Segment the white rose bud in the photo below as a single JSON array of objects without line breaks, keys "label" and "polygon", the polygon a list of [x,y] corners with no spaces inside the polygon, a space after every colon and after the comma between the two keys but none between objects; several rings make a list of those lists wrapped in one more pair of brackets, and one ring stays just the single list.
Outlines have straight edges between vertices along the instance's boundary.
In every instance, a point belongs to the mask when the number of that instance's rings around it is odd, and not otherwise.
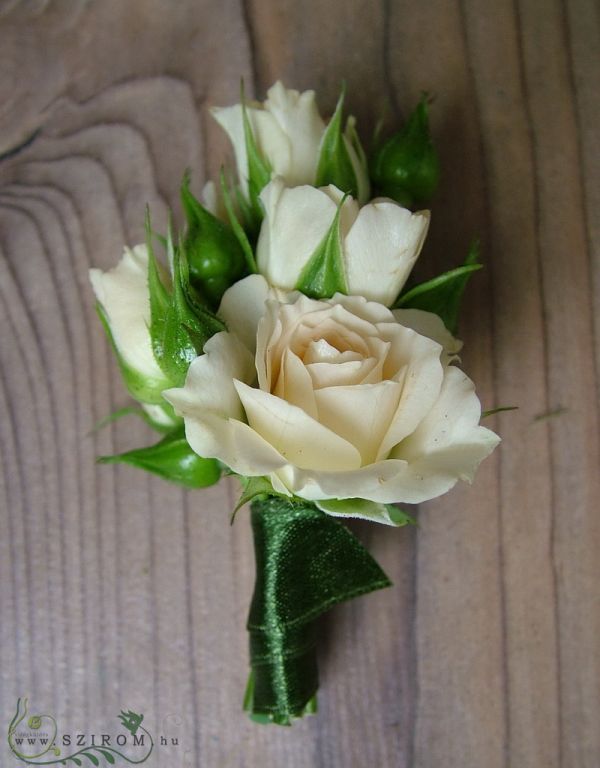
[{"label": "white rose bud", "polygon": [[[125,248],[123,256],[117,266],[105,272],[99,269],[91,269],[89,273],[91,283],[100,307],[101,317],[117,354],[124,380],[132,396],[143,403],[159,405],[163,403],[161,391],[172,385],[159,366],[153,354],[149,328],[150,320],[150,306],[148,282],[148,253],[146,245],[137,245],[133,249]],[[157,413],[151,412],[153,419],[164,421],[163,413],[156,419]]]},{"label": "white rose bud", "polygon": [[[338,290],[351,295],[359,295],[388,306],[394,302],[407,279],[420,252],[429,227],[429,211],[413,213],[389,199],[377,199],[361,208],[353,198],[347,197],[342,206],[339,218],[339,236],[341,243],[341,267],[343,284],[338,286]],[[317,189],[309,186],[287,188],[281,179],[275,179],[260,193],[265,212],[257,247],[257,267],[273,286],[289,290],[299,288],[303,271],[330,231],[343,196],[340,190],[332,186]]]},{"label": "white rose bud", "polygon": [[450,361],[460,346],[435,315],[415,310],[392,310],[358,296],[337,295],[323,302],[295,293],[278,301],[262,276],[254,274],[231,287],[223,297],[220,312],[230,330],[214,335],[205,346],[205,354],[191,363],[184,388],[167,390],[165,397],[184,418],[188,444],[201,456],[217,458],[242,476],[268,476],[276,492],[311,500],[328,514],[363,517],[390,524],[396,523],[386,504],[397,502],[418,503],[446,493],[459,479],[471,481],[478,465],[500,441],[494,433],[479,425],[481,410],[472,381]]},{"label": "white rose bud", "polygon": [[[264,103],[251,102],[246,105],[246,113],[258,152],[268,162],[273,176],[281,176],[288,186],[315,184],[322,145],[327,126],[321,117],[316,104],[314,91],[310,90],[302,93],[292,89],[286,89],[281,82],[277,82],[269,89]],[[247,197],[249,192],[249,169],[242,107],[240,103],[230,107],[212,109],[212,114],[228,135],[234,148],[238,175],[243,190]],[[351,117],[342,136],[343,145],[351,164],[354,177],[354,184],[362,201],[368,199],[369,181],[366,160],[358,142],[353,119]]]}]

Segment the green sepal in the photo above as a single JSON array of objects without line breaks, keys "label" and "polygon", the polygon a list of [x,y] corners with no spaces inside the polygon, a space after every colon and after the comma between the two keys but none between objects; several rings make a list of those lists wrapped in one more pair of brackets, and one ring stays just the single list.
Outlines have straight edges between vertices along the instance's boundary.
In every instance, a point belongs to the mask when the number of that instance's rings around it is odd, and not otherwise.
[{"label": "green sepal", "polygon": [[463,294],[467,283],[471,275],[482,268],[482,264],[478,262],[479,254],[479,242],[473,242],[463,265],[423,283],[417,285],[407,291],[399,297],[394,306],[396,308],[411,308],[424,310],[439,315],[450,332],[456,334],[460,307]]},{"label": "green sepal", "polygon": [[245,196],[239,183],[233,182],[231,186],[235,199],[235,204],[240,214],[242,224],[245,231],[252,237],[253,241],[257,239],[262,219],[261,213],[261,220],[257,222],[252,205]]},{"label": "green sepal", "polygon": [[[342,129],[343,109],[346,88],[344,84],[334,113],[322,138],[317,167],[315,186],[320,187],[332,184],[342,191],[358,198],[358,179],[347,147]],[[358,142],[355,130],[354,135]],[[362,151],[362,147],[359,154],[360,158]]]},{"label": "green sepal", "polygon": [[495,408],[484,411],[481,414],[481,419],[503,412],[517,410],[520,408],[517,406],[500,406]]},{"label": "green sepal", "polygon": [[255,256],[247,234],[244,227],[240,222],[235,212],[230,193],[225,176],[225,171],[221,167],[220,177],[220,181],[224,204],[227,212],[231,227],[236,237],[244,255],[248,272],[254,274],[258,272]]},{"label": "green sepal", "polygon": [[215,334],[226,329],[225,325],[208,308],[190,281],[188,259],[182,243],[175,251],[173,266],[173,289],[171,311],[168,316],[165,328],[164,346],[165,354],[173,371],[177,370],[179,377],[174,379],[177,384],[182,383],[192,360],[203,352],[204,345]]},{"label": "green sepal", "polygon": [[236,514],[241,507],[257,498],[261,498],[270,495],[274,495],[274,491],[271,482],[267,477],[259,476],[251,477],[239,476],[242,486],[242,492],[231,514],[230,522],[233,524]]},{"label": "green sepal", "polygon": [[392,504],[385,504],[389,517],[396,527],[403,527],[409,525],[417,525],[417,520],[406,511]]},{"label": "green sepal", "polygon": [[173,285],[170,295],[162,282],[152,248],[150,234],[148,230],[149,282],[151,316],[150,331],[154,355],[162,370],[172,383],[171,387],[183,384],[190,362],[202,353],[205,343],[216,333],[225,329],[225,325],[214,314],[208,307],[190,281],[189,267],[184,243],[174,248],[170,225],[167,237],[167,249],[173,272]]},{"label": "green sepal", "polygon": [[193,452],[186,439],[183,427],[179,427],[167,435],[155,445],[130,451],[121,454],[100,457],[97,463],[126,463],[157,475],[165,479],[190,488],[203,488],[214,484],[219,480],[221,473],[219,463],[214,459],[205,459]]},{"label": "green sepal", "polygon": [[126,362],[115,343],[108,318],[104,309],[101,304],[96,302],[96,310],[116,357],[123,380],[129,392],[133,398],[141,402],[151,404],[157,404],[162,402],[162,391],[174,385],[167,376],[163,378],[152,378],[138,372]]},{"label": "green sepal", "polygon": [[144,414],[145,413],[141,407],[131,406],[126,406],[115,411],[102,418],[93,425],[88,434],[90,436],[102,430],[107,426],[129,415],[135,415],[143,418]]},{"label": "green sepal", "polygon": [[[149,213],[147,209],[146,214],[146,240],[148,255],[148,284],[150,308],[150,332],[152,348],[154,356],[163,371],[165,370],[162,360],[164,351],[164,339],[167,320],[171,304],[170,291],[165,285],[161,276],[152,244],[152,236]],[[169,250],[173,240],[169,238],[167,242]],[[171,255],[171,249],[168,254]]]},{"label": "green sepal", "polygon": [[250,638],[250,657],[252,670],[244,704],[253,717],[259,717],[261,721],[287,725],[295,718],[314,711],[318,680],[316,645],[318,635],[316,618],[336,604],[390,585],[390,580],[360,542],[344,525],[305,501],[270,497],[253,501],[251,511],[256,563],[256,581],[247,625]]},{"label": "green sepal", "polygon": [[244,85],[242,80],[241,87],[241,105],[244,135],[248,168],[248,184],[249,196],[256,225],[263,219],[263,210],[259,199],[260,191],[271,181],[272,169],[267,159],[263,157],[257,146],[247,112],[245,100]]},{"label": "green sepal", "polygon": [[328,231],[303,269],[299,277],[296,289],[308,296],[316,299],[329,298],[337,292],[347,293],[340,229],[340,215],[346,196],[344,197],[338,206],[332,223]]},{"label": "green sepal", "polygon": [[423,95],[421,100],[402,129],[375,150],[372,155],[370,165],[371,180],[379,195],[390,197],[406,207],[410,207],[417,203],[428,201],[434,194],[439,181],[440,170],[438,156],[431,139],[429,125],[427,96]]},{"label": "green sepal", "polygon": [[207,297],[213,307],[217,307],[225,290],[240,279],[244,273],[245,261],[244,253],[232,229],[203,207],[189,189],[190,174],[186,171],[181,188],[181,199],[187,222],[187,229],[183,242],[189,265],[189,275],[191,284]]},{"label": "green sepal", "polygon": [[356,120],[353,116],[349,116],[346,123],[345,136],[346,140],[353,150],[358,168],[353,164],[357,181],[357,199],[360,205],[366,204],[370,198],[370,180],[368,170],[368,160],[356,129]]},{"label": "green sepal", "polygon": [[335,517],[359,518],[393,526],[400,527],[410,524],[415,524],[415,520],[406,512],[391,504],[385,504],[359,498],[321,500],[314,503],[324,512]]}]

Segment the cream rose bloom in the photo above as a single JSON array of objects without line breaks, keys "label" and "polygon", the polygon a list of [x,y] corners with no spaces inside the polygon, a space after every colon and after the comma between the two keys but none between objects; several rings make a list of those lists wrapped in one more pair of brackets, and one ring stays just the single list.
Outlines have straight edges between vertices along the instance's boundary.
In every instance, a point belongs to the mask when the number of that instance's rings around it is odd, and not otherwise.
[{"label": "cream rose bloom", "polygon": [[[347,196],[342,206],[339,224],[344,277],[348,294],[361,296],[388,306],[394,302],[407,279],[418,257],[427,234],[430,218],[429,211],[412,212],[391,200],[379,198],[362,207],[352,197]],[[288,290],[296,289],[303,270],[329,231],[344,194],[334,186],[319,188],[306,185],[287,189],[281,179],[274,179],[263,190],[260,196],[265,212],[257,246],[257,263],[259,271],[266,276],[271,285]]]},{"label": "cream rose bloom", "polygon": [[417,310],[392,310],[360,297],[337,294],[327,301],[312,300],[298,293],[278,296],[261,275],[253,275],[232,286],[224,295],[220,311],[230,330],[214,335],[205,346],[205,354],[191,363],[184,388],[171,389],[163,394],[184,419],[188,443],[200,456],[218,458],[237,473],[248,476],[267,476],[277,492],[310,500],[328,514],[363,517],[394,524],[386,504],[397,502],[417,503],[446,493],[459,479],[471,481],[478,465],[496,446],[500,438],[479,424],[480,404],[470,379],[450,362],[460,346],[435,315]]},{"label": "cream rose bloom", "polygon": [[[282,177],[288,186],[315,183],[321,143],[327,126],[320,115],[316,104],[314,91],[310,90],[302,93],[292,89],[286,89],[279,80],[268,90],[266,102],[261,103],[251,102],[245,108],[256,144],[263,157],[269,162],[273,175]],[[214,108],[210,111],[216,120],[227,133],[234,148],[238,174],[243,191],[248,194],[248,163],[241,104],[228,107]],[[366,200],[369,193],[369,180],[365,162],[356,150],[350,133],[354,124],[351,120],[343,140],[354,171],[361,200]]]}]

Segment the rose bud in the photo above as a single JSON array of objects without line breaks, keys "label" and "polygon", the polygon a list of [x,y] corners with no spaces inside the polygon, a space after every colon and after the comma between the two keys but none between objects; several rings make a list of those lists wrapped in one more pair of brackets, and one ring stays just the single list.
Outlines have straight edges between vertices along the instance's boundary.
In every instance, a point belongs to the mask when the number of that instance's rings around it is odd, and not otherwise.
[{"label": "rose bud", "polygon": [[423,98],[410,117],[404,128],[389,139],[373,153],[370,165],[371,179],[378,193],[389,197],[406,206],[429,201],[436,190],[439,178],[439,162],[437,154],[430,137],[427,101]]},{"label": "rose bud", "polygon": [[349,118],[344,132],[341,125],[343,93],[329,125],[325,124],[317,108],[314,91],[299,92],[284,87],[280,81],[269,89],[265,103],[251,103],[212,109],[213,116],[228,134],[234,148],[238,173],[242,189],[248,199],[256,198],[272,176],[280,176],[288,186],[333,183],[358,196],[363,201],[368,198],[369,184],[366,160],[356,133],[353,118]]},{"label": "rose bud", "polygon": [[429,223],[429,211],[413,213],[389,199],[376,199],[361,208],[355,200],[332,186],[319,189],[308,186],[285,188],[281,179],[275,179],[263,190],[261,197],[265,213],[257,247],[257,262],[259,270],[273,286],[289,290],[298,289],[314,298],[326,298],[337,292],[361,296],[391,306],[407,279],[423,245]]}]

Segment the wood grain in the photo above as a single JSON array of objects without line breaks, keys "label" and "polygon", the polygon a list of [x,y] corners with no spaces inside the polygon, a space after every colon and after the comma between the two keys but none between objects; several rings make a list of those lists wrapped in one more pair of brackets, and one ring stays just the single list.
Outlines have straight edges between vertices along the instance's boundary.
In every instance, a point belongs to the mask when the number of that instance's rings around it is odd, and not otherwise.
[{"label": "wood grain", "polygon": [[[155,731],[179,737],[179,747],[156,751],[152,766],[190,766],[496,768],[596,768],[600,763],[600,552],[598,402],[600,362],[600,9],[593,0],[474,0],[293,2],[289,0],[181,0],[177,4],[152,0],[3,0],[0,4],[0,398],[1,502],[0,581],[0,719],[8,725],[18,697],[29,694],[33,708],[53,713],[64,727],[102,731],[124,706],[142,712]],[[143,444],[150,436],[145,426],[130,418],[91,435],[93,423],[128,401],[94,311],[86,270],[113,265],[124,244],[140,241],[146,202],[161,226],[170,205],[179,216],[177,190],[183,169],[191,166],[195,188],[217,171],[227,147],[208,114],[208,105],[235,102],[240,75],[259,97],[277,77],[298,88],[316,87],[323,112],[333,109],[341,80],[348,83],[349,104],[367,136],[384,110],[399,121],[425,89],[435,96],[431,122],[443,163],[443,183],[433,206],[433,225],[418,271],[425,276],[460,262],[473,236],[481,236],[487,269],[473,280],[463,316],[464,366],[476,381],[485,407],[517,404],[520,410],[494,419],[504,443],[480,471],[477,481],[421,508],[419,531],[393,531],[365,524],[354,527],[396,584],[392,589],[338,607],[322,622],[320,714],[288,729],[258,727],[239,710],[248,665],[244,627],[254,570],[248,520],[242,513],[232,529],[227,518],[236,489],[229,481],[202,493],[186,493],[126,467],[97,467],[95,456]],[[17,764],[4,744],[2,766]]]}]

